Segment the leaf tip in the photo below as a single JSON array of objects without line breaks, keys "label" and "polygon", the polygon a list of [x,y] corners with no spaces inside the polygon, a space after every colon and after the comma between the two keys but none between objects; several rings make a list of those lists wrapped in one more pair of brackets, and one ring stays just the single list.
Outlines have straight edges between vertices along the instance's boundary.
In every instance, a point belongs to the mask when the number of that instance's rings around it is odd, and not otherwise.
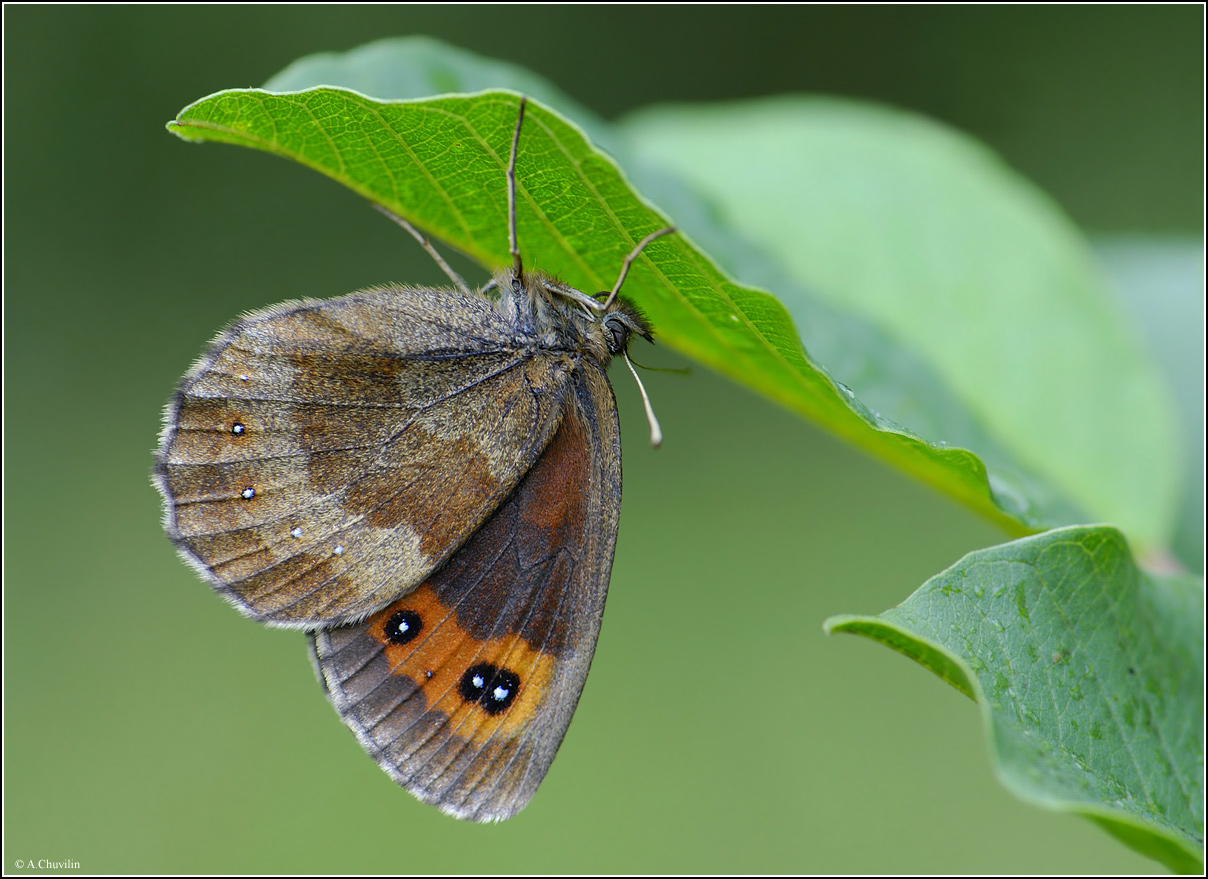
[{"label": "leaf tip", "polygon": [[827,618],[823,621],[822,625],[823,633],[829,636],[837,632],[848,631],[850,626],[862,618],[852,615],[836,615]]},{"label": "leaf tip", "polygon": [[192,140],[185,132],[185,127],[179,117],[166,122],[165,126],[166,130],[184,139],[188,140]]}]

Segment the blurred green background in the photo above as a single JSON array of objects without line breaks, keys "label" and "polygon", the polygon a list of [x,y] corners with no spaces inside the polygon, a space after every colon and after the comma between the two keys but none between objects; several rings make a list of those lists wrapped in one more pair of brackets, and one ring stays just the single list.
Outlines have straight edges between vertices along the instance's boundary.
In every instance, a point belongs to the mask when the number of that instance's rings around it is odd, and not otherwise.
[{"label": "blurred green background", "polygon": [[[462,825],[411,799],[375,767],[321,696],[298,634],[267,630],[240,618],[179,561],[159,527],[159,499],[148,480],[162,406],[204,344],[240,311],[299,296],[329,297],[381,282],[441,283],[444,278],[412,241],[345,190],[301,167],[246,150],[185,145],[162,127],[187,103],[222,88],[255,86],[304,53],[350,48],[385,36],[421,33],[528,66],[608,118],[656,101],[717,100],[803,90],[870,98],[926,113],[981,137],[1057,198],[1087,231],[1202,234],[1202,8],[630,7],[5,7],[5,872],[21,860],[77,861],[84,872],[752,872],[1127,873],[1159,870],[1083,820],[1037,811],[1014,800],[991,777],[975,705],[902,657],[861,639],[822,636],[826,615],[883,611],[966,552],[1004,539],[970,514],[705,370],[647,378],[668,441],[652,453],[632,381],[618,372],[617,391],[627,438],[625,502],[608,611],[590,681],[560,755],[530,808],[503,826]],[[675,356],[658,348],[641,359],[672,366]]]}]

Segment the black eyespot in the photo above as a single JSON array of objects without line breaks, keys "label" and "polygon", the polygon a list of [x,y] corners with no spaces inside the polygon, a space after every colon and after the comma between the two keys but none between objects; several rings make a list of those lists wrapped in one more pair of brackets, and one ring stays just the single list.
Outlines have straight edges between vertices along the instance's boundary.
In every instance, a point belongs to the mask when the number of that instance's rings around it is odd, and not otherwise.
[{"label": "black eyespot", "polygon": [[232,434],[236,435],[240,435],[244,434],[245,430],[245,426],[239,422],[235,422],[230,429]]},{"label": "black eyespot", "polygon": [[493,715],[503,712],[514,702],[520,683],[519,676],[507,669],[500,669],[489,663],[480,663],[468,669],[462,677],[459,686],[459,693],[465,701],[479,704],[488,714]]},{"label": "black eyespot", "polygon": [[422,620],[419,614],[412,610],[406,609],[394,613],[387,621],[384,628],[384,634],[392,644],[407,644],[418,636],[423,627]]},{"label": "black eyespot", "polygon": [[240,493],[241,497],[246,500],[249,500],[255,497],[256,493],[255,488],[250,486],[243,489]]}]

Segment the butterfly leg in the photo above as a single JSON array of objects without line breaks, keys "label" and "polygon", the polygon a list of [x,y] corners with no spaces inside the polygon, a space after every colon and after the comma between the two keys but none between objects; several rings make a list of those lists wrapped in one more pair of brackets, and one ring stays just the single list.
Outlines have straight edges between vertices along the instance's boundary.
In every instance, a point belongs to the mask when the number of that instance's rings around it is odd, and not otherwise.
[{"label": "butterfly leg", "polygon": [[405,220],[380,204],[374,203],[373,207],[378,210],[410,233],[436,262],[445,273],[449,277],[460,292],[470,295],[470,291],[465,281],[446,262],[426,237]]},{"label": "butterfly leg", "polygon": [[669,226],[649,234],[643,238],[625,258],[618,278],[601,309],[606,310],[616,298],[633,262],[646,246],[658,238],[677,231],[674,226]]}]

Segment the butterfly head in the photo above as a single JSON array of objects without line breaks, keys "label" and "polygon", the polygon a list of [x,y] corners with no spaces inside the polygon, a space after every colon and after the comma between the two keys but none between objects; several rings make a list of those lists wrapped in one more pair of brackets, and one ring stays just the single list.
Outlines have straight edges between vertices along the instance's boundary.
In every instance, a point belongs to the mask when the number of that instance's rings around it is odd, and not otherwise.
[{"label": "butterfly head", "polygon": [[604,292],[591,296],[540,270],[526,270],[520,278],[511,269],[496,277],[495,285],[511,294],[503,296],[502,308],[530,330],[540,347],[586,356],[605,369],[614,356],[624,356],[633,334],[653,342],[652,331],[649,322],[633,304]]}]

